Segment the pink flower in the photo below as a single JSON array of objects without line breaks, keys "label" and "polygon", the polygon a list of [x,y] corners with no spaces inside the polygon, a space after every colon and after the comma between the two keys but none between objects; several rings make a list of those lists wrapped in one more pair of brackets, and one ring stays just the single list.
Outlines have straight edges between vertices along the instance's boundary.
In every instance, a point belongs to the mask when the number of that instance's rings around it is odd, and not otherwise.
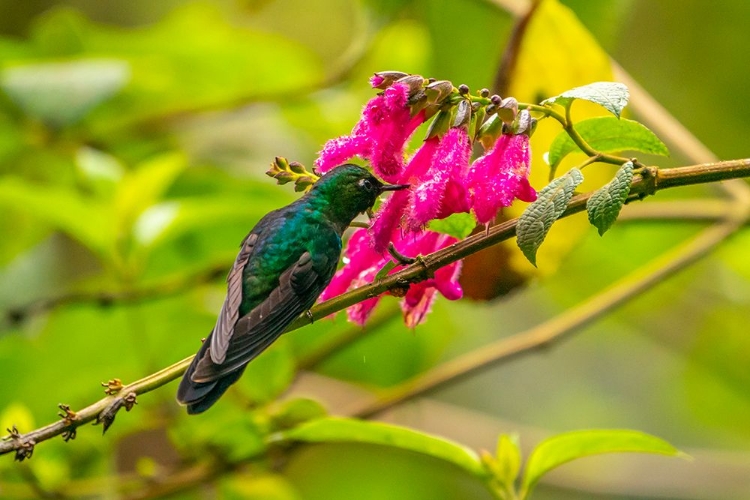
[{"label": "pink flower", "polygon": [[429,169],[420,177],[418,186],[412,190],[411,206],[408,213],[407,227],[413,231],[420,231],[430,220],[442,218],[458,212],[468,212],[470,208],[468,193],[465,187],[466,178],[471,150],[471,141],[464,126],[449,129],[443,138],[434,156],[434,161]]},{"label": "pink flower", "polygon": [[536,200],[536,192],[530,185],[528,179],[530,168],[530,153],[529,138],[526,134],[512,135],[505,134],[500,136],[491,150],[474,162],[468,173],[467,182],[472,206],[479,223],[486,224],[495,218],[500,208],[510,206],[515,198],[529,202]]},{"label": "pink flower", "polygon": [[406,84],[397,82],[369,101],[363,110],[360,120],[349,135],[330,140],[324,146],[315,162],[315,167],[322,174],[356,156],[369,160],[376,174],[388,182],[395,182],[403,169],[404,153],[404,145],[413,132],[425,120],[423,111],[411,118],[411,110],[408,104],[409,88]]},{"label": "pink flower", "polygon": [[[361,228],[353,234],[347,246],[345,266],[337,272],[333,279],[321,296],[323,301],[347,291],[371,282],[390,259],[374,252],[369,246],[367,231]],[[438,291],[451,301],[461,297],[463,292],[458,282],[461,264],[457,262],[438,270],[433,278],[410,286],[401,304],[406,324],[412,328],[423,322],[435,298],[435,292]],[[408,256],[426,255],[456,242],[456,238],[429,231],[417,234],[396,238],[395,245],[398,250]],[[350,307],[347,312],[349,320],[361,325],[365,324],[381,297],[373,297]],[[396,272],[401,266],[397,266],[390,273]]]},{"label": "pink flower", "polygon": [[[372,244],[375,251],[382,254],[387,248],[396,230],[403,222],[403,217],[409,205],[412,195],[410,190],[401,190],[393,193],[382,205],[380,209],[375,215],[375,219],[370,229],[372,237]],[[414,154],[397,181],[401,183],[410,183],[414,186],[418,185],[419,181],[430,170],[432,162],[440,143],[439,137],[435,137],[425,141],[418,151]]]}]

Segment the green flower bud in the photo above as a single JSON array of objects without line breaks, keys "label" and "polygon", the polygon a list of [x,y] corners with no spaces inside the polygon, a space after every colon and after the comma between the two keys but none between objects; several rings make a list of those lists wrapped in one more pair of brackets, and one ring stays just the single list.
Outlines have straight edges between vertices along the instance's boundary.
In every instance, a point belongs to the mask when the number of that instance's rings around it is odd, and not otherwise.
[{"label": "green flower bud", "polygon": [[428,100],[431,104],[438,104],[453,92],[454,88],[452,82],[445,80],[439,80],[427,85],[424,92],[427,94]]},{"label": "green flower bud", "polygon": [[439,111],[429,126],[425,140],[438,136],[442,136],[449,129],[451,121],[451,108]]}]

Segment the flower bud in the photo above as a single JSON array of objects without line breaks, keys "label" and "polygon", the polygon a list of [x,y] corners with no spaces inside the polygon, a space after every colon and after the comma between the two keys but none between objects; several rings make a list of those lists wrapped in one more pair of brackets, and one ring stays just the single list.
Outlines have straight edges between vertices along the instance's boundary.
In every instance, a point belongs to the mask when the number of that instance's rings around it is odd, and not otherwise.
[{"label": "flower bud", "polygon": [[483,106],[479,103],[472,103],[472,126],[470,129],[470,137],[474,137],[476,139],[478,136],[478,132],[487,117],[486,112],[485,106]]},{"label": "flower bud", "polygon": [[306,168],[301,163],[294,161],[296,162],[291,162],[288,164],[289,170],[294,173],[299,174],[306,174],[307,172]]},{"label": "flower bud", "polygon": [[456,108],[456,115],[453,121],[452,127],[462,127],[467,128],[470,122],[472,113],[470,100],[463,100],[459,102]]},{"label": "flower bud", "polygon": [[536,127],[537,120],[533,118],[528,110],[523,110],[519,112],[519,113],[515,122],[514,123],[512,128],[514,135],[524,134],[530,137],[533,133]]},{"label": "flower bud", "polygon": [[370,83],[373,88],[384,89],[392,85],[395,81],[407,76],[409,75],[403,72],[395,71],[382,71],[374,74],[370,79]]},{"label": "flower bud", "polygon": [[485,98],[489,97],[490,93],[489,89],[485,88],[484,88],[480,90],[479,95],[484,98]]},{"label": "flower bud", "polygon": [[435,103],[435,104],[439,103],[453,92],[454,87],[450,81],[444,80],[440,80],[429,84],[425,89],[428,99],[431,104]]},{"label": "flower bud", "polygon": [[408,85],[409,91],[409,96],[411,96],[418,92],[422,90],[426,79],[419,75],[408,75],[398,79],[396,82]]},{"label": "flower bud", "polygon": [[499,95],[495,94],[490,97],[490,101],[496,106],[499,107],[501,104],[502,99]]},{"label": "flower bud", "polygon": [[469,93],[470,89],[469,89],[468,85],[464,84],[460,84],[462,85],[459,85],[458,90],[461,95],[465,95]]},{"label": "flower bud", "polygon": [[441,136],[449,129],[451,121],[451,110],[440,110],[430,124],[425,140],[433,138],[437,136]]},{"label": "flower bud", "polygon": [[476,136],[486,151],[490,150],[499,136],[503,133],[503,121],[496,114],[491,116],[484,122],[477,132]]},{"label": "flower bud", "polygon": [[509,123],[513,123],[518,113],[518,103],[516,99],[512,97],[509,97],[502,100],[497,110],[497,113],[504,122]]}]

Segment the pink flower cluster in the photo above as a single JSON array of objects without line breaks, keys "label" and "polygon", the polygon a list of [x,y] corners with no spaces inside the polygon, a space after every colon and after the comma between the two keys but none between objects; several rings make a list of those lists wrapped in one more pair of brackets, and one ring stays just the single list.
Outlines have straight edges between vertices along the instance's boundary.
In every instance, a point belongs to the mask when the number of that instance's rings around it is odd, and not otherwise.
[{"label": "pink flower cluster", "polygon": [[[413,185],[411,189],[394,192],[381,206],[370,229],[356,231],[348,242],[345,264],[320,297],[325,300],[370,282],[389,260],[386,251],[391,243],[403,255],[412,256],[428,254],[454,243],[455,238],[424,229],[430,221],[457,213],[473,213],[480,224],[490,224],[501,208],[510,206],[516,198],[528,202],[536,200],[536,191],[529,185],[530,151],[528,134],[502,134],[484,155],[471,162],[472,142],[466,124],[449,128],[446,132],[427,138],[408,161],[404,161],[405,144],[418,126],[425,121],[425,109],[414,114],[409,104],[410,86],[397,81],[368,102],[351,134],[327,141],[314,165],[321,174],[357,156],[369,161],[375,173],[388,182]],[[429,311],[438,291],[451,301],[460,298],[463,293],[458,282],[460,262],[437,271],[432,279],[411,285],[402,302],[405,321],[411,328],[422,322]],[[349,308],[348,317],[352,321],[363,325],[378,301],[376,296]],[[376,76],[370,82],[376,87],[382,83]]]}]

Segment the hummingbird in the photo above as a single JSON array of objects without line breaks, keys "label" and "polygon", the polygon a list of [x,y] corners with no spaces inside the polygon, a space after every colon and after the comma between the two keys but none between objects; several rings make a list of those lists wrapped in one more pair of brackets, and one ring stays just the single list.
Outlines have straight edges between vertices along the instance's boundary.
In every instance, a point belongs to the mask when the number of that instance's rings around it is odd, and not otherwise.
[{"label": "hummingbird", "polygon": [[408,188],[410,184],[400,185],[385,185],[363,167],[345,163],[331,170],[320,178],[305,195],[292,203],[265,215],[242,241],[239,253],[227,277],[227,295],[212,331],[205,340],[182,379],[177,394],[177,401],[186,406],[189,414],[201,413],[213,405],[228,388],[239,379],[248,363],[272,344],[293,320],[310,309],[332,279],[341,255],[343,234],[355,217],[371,208],[382,193]]}]

